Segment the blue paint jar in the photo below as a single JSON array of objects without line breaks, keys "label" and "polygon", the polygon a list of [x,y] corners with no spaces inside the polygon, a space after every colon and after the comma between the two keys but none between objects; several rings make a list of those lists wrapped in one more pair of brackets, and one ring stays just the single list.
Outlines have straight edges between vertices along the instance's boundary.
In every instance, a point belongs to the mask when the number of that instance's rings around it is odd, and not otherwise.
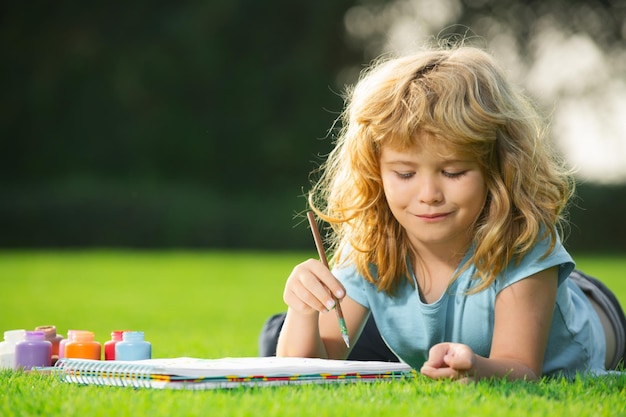
[{"label": "blue paint jar", "polygon": [[127,361],[151,359],[151,343],[145,340],[144,339],[144,332],[140,331],[125,331],[122,335],[122,341],[115,343],[115,361]]}]

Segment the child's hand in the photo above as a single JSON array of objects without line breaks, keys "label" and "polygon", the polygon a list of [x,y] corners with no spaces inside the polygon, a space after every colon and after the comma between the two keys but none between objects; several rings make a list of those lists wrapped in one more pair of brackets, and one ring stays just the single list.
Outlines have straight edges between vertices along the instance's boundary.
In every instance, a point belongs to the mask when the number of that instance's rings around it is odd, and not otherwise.
[{"label": "child's hand", "polygon": [[345,290],[339,281],[335,278],[327,267],[322,262],[311,259],[296,266],[288,278],[285,287],[283,298],[286,304],[293,310],[302,314],[310,314],[318,312],[326,312],[334,308],[335,302],[333,295],[338,299],[345,297]]},{"label": "child's hand", "polygon": [[475,361],[475,356],[473,350],[468,346],[464,344],[454,343],[441,343],[434,346],[430,349],[428,359],[423,365],[421,369],[421,373],[431,378],[435,379],[446,378],[465,381],[472,379],[472,371]]}]

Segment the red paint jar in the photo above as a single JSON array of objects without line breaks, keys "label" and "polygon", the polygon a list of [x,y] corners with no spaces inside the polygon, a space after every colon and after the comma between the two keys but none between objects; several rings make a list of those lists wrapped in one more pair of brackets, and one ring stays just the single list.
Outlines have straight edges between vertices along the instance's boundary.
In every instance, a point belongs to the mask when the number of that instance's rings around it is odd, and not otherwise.
[{"label": "red paint jar", "polygon": [[115,347],[117,343],[123,340],[123,331],[113,331],[111,334],[111,340],[105,342],[104,347],[104,352],[105,360],[116,360],[115,351]]}]

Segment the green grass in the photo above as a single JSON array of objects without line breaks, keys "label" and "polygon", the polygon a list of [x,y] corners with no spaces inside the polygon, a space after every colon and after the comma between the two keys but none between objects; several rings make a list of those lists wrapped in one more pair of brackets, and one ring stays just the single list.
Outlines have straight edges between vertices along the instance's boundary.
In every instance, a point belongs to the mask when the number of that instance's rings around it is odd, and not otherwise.
[{"label": "green grass", "polygon": [[[70,329],[87,329],[95,332],[97,340],[104,343],[113,329],[142,329],[153,344],[153,357],[193,356],[197,357],[256,356],[259,329],[270,314],[283,310],[282,291],[285,280],[294,264],[316,253],[155,252],[109,251],[21,252],[0,252],[0,331],[20,328],[31,329],[39,325],[54,324],[63,335]],[[63,383],[48,375],[3,371],[0,375],[0,416],[59,415],[117,416],[216,415],[250,416],[411,415],[472,415],[533,416],[550,415],[603,416],[626,415],[626,376],[606,378],[580,378],[576,381],[546,380],[536,383],[488,381],[467,385],[429,380],[420,376],[416,381],[335,386],[297,386],[192,392],[81,386]],[[579,256],[577,260],[580,268],[604,281],[626,306],[626,260],[615,257]]]}]

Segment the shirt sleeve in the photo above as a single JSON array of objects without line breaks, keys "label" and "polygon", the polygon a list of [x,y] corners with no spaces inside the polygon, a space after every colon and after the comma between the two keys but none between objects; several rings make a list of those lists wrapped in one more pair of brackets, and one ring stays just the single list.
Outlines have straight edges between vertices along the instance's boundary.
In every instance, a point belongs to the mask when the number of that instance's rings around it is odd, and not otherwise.
[{"label": "shirt sleeve", "polygon": [[576,266],[570,254],[565,250],[559,238],[552,250],[546,254],[551,240],[547,238],[537,243],[521,260],[513,259],[506,268],[500,275],[496,281],[496,291],[498,293],[505,288],[521,280],[539,272],[558,265],[558,285],[560,286],[566,279]]},{"label": "shirt sleeve", "polygon": [[368,284],[362,275],[358,273],[356,266],[352,263],[347,263],[349,264],[334,267],[332,272],[337,279],[342,283],[346,290],[346,294],[352,299],[366,308],[370,308],[367,295],[366,284]]}]

